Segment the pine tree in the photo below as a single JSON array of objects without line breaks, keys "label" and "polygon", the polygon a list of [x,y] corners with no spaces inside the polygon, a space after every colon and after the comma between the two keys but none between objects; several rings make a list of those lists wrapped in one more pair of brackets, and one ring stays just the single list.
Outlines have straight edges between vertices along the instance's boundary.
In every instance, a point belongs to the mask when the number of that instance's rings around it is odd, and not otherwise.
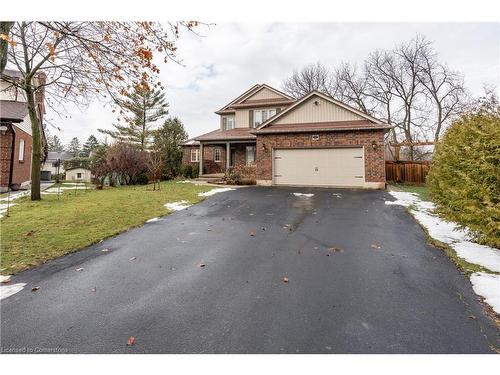
[{"label": "pine tree", "polygon": [[77,157],[80,155],[81,151],[81,145],[79,139],[76,137],[74,137],[69,144],[67,150],[70,153],[75,157]]},{"label": "pine tree", "polygon": [[54,136],[49,136],[47,137],[47,141],[48,151],[57,152],[62,152],[64,151],[64,147],[60,139],[57,135],[52,135]]},{"label": "pine tree", "polygon": [[99,143],[97,139],[94,135],[90,135],[87,140],[83,146],[81,154],[82,157],[89,157],[91,152],[99,145]]},{"label": "pine tree", "polygon": [[164,167],[164,176],[168,178],[174,177],[180,174],[182,158],[182,153],[181,144],[187,140],[187,134],[180,119],[176,117],[169,117],[159,129],[154,132],[154,149],[161,153]]},{"label": "pine tree", "polygon": [[147,149],[152,137],[154,123],[168,114],[168,104],[165,99],[165,95],[160,89],[150,89],[142,87],[136,87],[134,92],[128,95],[124,100],[120,100],[118,104],[122,109],[123,116],[125,121],[125,125],[117,124],[113,124],[115,130],[98,129],[99,131],[110,136],[116,140],[130,143],[136,146],[141,150]]}]

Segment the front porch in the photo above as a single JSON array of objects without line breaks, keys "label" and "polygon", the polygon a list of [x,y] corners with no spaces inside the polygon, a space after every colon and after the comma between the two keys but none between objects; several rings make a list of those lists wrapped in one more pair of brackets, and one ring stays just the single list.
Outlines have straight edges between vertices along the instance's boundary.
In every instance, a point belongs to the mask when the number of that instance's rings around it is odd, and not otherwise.
[{"label": "front porch", "polygon": [[218,141],[201,141],[199,147],[199,169],[201,178],[219,177],[224,175],[227,170],[234,167],[241,167],[254,165],[256,157],[256,141],[228,141],[224,142]]}]

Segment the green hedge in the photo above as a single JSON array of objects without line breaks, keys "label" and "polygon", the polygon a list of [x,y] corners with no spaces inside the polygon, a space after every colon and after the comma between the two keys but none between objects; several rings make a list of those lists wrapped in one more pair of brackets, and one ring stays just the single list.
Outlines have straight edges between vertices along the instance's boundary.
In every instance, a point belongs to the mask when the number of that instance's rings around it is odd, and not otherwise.
[{"label": "green hedge", "polygon": [[428,178],[428,184],[431,197],[437,206],[438,213],[464,227],[468,227],[474,234],[476,240],[480,243],[495,247],[500,247],[500,111],[497,106],[494,110],[487,111],[481,110],[464,115],[452,124],[436,148]]}]

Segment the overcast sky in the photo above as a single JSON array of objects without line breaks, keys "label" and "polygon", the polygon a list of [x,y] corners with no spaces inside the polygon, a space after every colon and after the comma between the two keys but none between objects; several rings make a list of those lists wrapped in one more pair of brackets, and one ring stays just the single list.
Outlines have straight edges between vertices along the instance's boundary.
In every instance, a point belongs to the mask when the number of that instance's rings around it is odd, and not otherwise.
[{"label": "overcast sky", "polygon": [[[184,33],[178,41],[178,55],[184,66],[169,62],[161,66],[161,79],[166,87],[171,116],[179,116],[191,137],[213,130],[218,127],[217,115],[213,112],[256,83],[266,83],[279,89],[283,80],[295,70],[306,64],[318,61],[327,66],[333,67],[344,61],[361,64],[365,57],[374,49],[390,49],[396,44],[410,39],[418,32],[431,39],[442,60],[452,68],[464,73],[467,87],[476,95],[481,94],[484,83],[499,86],[500,27],[498,23],[431,23],[409,24],[379,23],[290,23],[264,24],[220,23],[209,28],[200,29],[202,37]],[[48,113],[50,122],[60,127],[62,132],[49,128],[52,134],[58,134],[65,144],[76,136],[83,142],[91,133],[103,139],[97,128],[111,128],[115,119],[109,107],[96,103],[83,112],[68,107],[70,118],[60,118]]]}]

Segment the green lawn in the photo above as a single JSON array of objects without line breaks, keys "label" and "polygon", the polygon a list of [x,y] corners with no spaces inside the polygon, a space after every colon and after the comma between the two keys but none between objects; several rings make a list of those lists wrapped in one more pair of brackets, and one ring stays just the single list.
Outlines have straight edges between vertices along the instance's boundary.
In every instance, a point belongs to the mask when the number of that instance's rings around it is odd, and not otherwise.
[{"label": "green lawn", "polygon": [[198,197],[198,193],[214,189],[210,186],[204,186],[187,183],[178,184],[174,181],[162,182],[160,191],[152,191],[152,185],[115,187],[102,190],[66,190],[57,201],[57,195],[42,195],[42,201],[33,202],[27,197],[16,200],[16,205],[11,208],[10,217],[3,217],[0,222],[1,245],[0,274],[12,274],[60,256],[70,253],[108,237],[141,225],[148,219],[169,213],[164,203],[186,200],[193,204],[203,199]]},{"label": "green lawn", "polygon": [[394,183],[390,185],[394,190],[408,192],[416,193],[419,195],[422,200],[429,201],[431,200],[429,196],[428,189],[425,185],[415,185],[399,183]]}]

